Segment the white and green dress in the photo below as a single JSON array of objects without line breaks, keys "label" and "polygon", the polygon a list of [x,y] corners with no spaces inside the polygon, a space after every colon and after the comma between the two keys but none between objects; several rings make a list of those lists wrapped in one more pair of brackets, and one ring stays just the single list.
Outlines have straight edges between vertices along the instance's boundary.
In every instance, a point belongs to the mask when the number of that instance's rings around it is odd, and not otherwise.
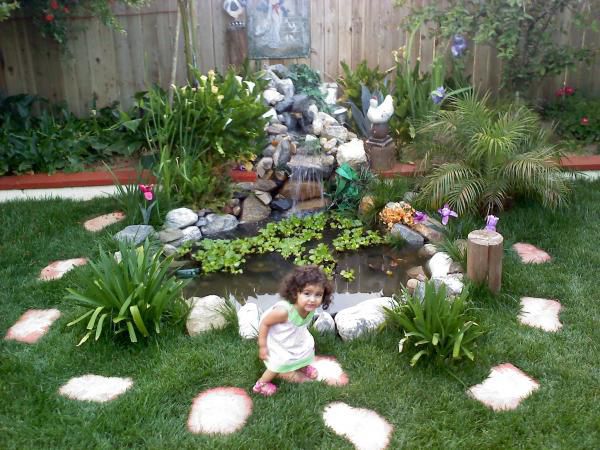
[{"label": "white and green dress", "polygon": [[284,308],[288,314],[288,319],[286,322],[273,325],[269,328],[266,343],[268,352],[268,356],[265,362],[266,368],[273,372],[282,373],[293,371],[306,366],[313,362],[314,358],[314,340],[308,329],[314,315],[314,311],[311,311],[306,318],[302,318],[294,306],[287,301],[279,301],[264,313],[261,320],[270,312],[276,308]]}]

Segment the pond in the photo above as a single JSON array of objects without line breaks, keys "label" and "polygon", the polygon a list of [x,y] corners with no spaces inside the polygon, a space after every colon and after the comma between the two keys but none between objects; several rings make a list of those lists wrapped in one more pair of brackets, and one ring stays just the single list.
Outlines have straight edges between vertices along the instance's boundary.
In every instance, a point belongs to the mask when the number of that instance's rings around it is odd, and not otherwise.
[{"label": "pond", "polygon": [[[398,291],[408,280],[407,269],[425,264],[425,259],[418,256],[417,250],[408,248],[397,250],[385,245],[379,245],[351,251],[336,254],[338,263],[336,272],[346,269],[354,269],[355,279],[348,282],[336,273],[334,281],[334,296],[328,312],[334,313],[368,299],[383,295],[389,296]],[[257,303],[260,309],[264,310],[279,300],[278,291],[279,284],[285,275],[293,268],[293,264],[276,253],[248,257],[244,269],[244,273],[236,275],[221,272],[202,275],[194,279],[186,288],[186,297],[201,297],[213,294],[227,298],[231,296],[239,303],[252,302]]]}]

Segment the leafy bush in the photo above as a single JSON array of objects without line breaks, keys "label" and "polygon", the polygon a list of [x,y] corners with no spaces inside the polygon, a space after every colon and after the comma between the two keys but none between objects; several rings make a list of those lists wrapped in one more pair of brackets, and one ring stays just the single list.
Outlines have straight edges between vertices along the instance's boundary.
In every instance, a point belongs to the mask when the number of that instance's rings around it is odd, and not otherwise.
[{"label": "leafy bush", "polygon": [[553,102],[547,105],[544,109],[543,113],[545,117],[555,121],[557,134],[565,138],[571,138],[590,143],[600,141],[600,99],[587,99],[577,90],[571,95],[566,94],[564,90],[559,90],[557,93],[558,98]]},{"label": "leafy bush", "polygon": [[321,79],[319,72],[314,70],[309,66],[305,64],[293,64],[289,66],[289,78],[293,81],[296,94],[304,94],[314,99],[320,111],[329,112],[329,106],[325,102],[325,95],[320,91]]},{"label": "leafy bush", "polygon": [[521,195],[538,199],[545,206],[556,207],[566,202],[570,183],[564,176],[559,161],[562,154],[557,146],[549,144],[546,132],[540,125],[538,116],[526,107],[516,103],[494,108],[488,105],[488,95],[478,99],[476,94],[468,93],[451,100],[451,109],[438,111],[432,116],[431,121],[420,128],[419,133],[431,150],[426,159],[434,158],[437,165],[425,179],[421,193],[422,200],[427,202],[431,208],[437,208],[446,202],[461,215],[467,211],[486,215],[502,210],[509,198]]},{"label": "leafy bush", "polygon": [[460,296],[453,299],[446,299],[446,287],[442,284],[437,291],[433,282],[427,282],[425,286],[425,294],[422,301],[418,298],[405,292],[406,304],[396,298],[397,304],[394,308],[385,308],[386,318],[386,323],[404,332],[404,338],[399,341],[399,351],[403,352],[405,347],[416,350],[410,361],[411,366],[416,365],[422,357],[432,359],[438,364],[460,360],[464,355],[472,361],[474,357],[473,348],[475,340],[483,334],[478,325],[468,318],[468,309],[466,305],[468,296],[468,289],[464,289]]},{"label": "leafy bush", "polygon": [[[339,85],[343,88],[343,93],[340,99],[343,102],[348,101],[353,103],[362,109],[365,105],[363,103],[363,86],[367,88],[369,92],[376,92],[384,96],[388,94],[386,78],[386,73],[382,72],[377,65],[374,69],[370,69],[366,60],[364,60],[359,63],[354,71],[350,68],[346,62],[341,61],[343,75],[338,80]],[[367,108],[369,106],[367,101]]]},{"label": "leafy bush", "polygon": [[371,200],[369,206],[360,214],[360,218],[367,227],[372,228],[377,224],[379,212],[390,202],[397,202],[403,199],[404,195],[410,188],[410,181],[405,177],[400,177],[388,178],[374,177],[367,186],[366,190],[366,194]]},{"label": "leafy bush", "polygon": [[154,252],[147,240],[138,250],[121,242],[119,246],[122,260],[118,262],[112,254],[101,249],[98,262],[90,262],[92,275],[84,277],[77,289],[67,289],[68,293],[64,298],[72,300],[88,310],[67,326],[72,326],[88,318],[86,332],[78,345],[84,344],[93,334],[96,341],[103,333],[115,336],[127,330],[131,342],[138,342],[138,333],[147,338],[152,333],[160,334],[161,324],[165,318],[180,319],[186,314],[186,307],[180,293],[187,282],[175,280],[167,274],[173,256],[162,259],[160,252]]},{"label": "leafy bush", "polygon": [[349,164],[345,163],[336,169],[335,184],[334,190],[328,194],[331,199],[331,203],[330,208],[336,208],[339,212],[354,215],[356,214],[358,206],[364,194],[369,183],[373,176],[368,169],[363,169],[357,173]]}]

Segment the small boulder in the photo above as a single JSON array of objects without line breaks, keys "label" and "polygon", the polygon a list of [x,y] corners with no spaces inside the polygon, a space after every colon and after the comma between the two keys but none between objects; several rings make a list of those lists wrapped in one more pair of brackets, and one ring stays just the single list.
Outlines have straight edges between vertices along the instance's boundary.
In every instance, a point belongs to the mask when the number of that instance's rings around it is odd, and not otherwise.
[{"label": "small boulder", "polygon": [[188,208],[178,208],[168,212],[166,216],[165,221],[164,228],[170,228],[181,229],[196,223],[198,219],[198,215],[192,210]]},{"label": "small boulder", "polygon": [[122,242],[126,242],[133,243],[134,247],[144,242],[146,238],[148,238],[156,234],[153,226],[149,225],[131,225],[126,227],[122,230],[114,235],[113,238],[118,241]]},{"label": "small boulder", "polygon": [[426,275],[422,266],[416,266],[409,269],[408,268],[407,274],[410,278],[419,279],[426,279]]},{"label": "small boulder", "polygon": [[292,200],[284,198],[274,199],[270,204],[270,206],[273,210],[280,211],[285,211],[289,210],[292,206],[293,203]]},{"label": "small boulder", "polygon": [[241,217],[240,218],[241,222],[248,223],[261,221],[269,217],[271,212],[271,208],[265,205],[254,195],[249,195],[243,202]]},{"label": "small boulder", "polygon": [[274,181],[266,179],[258,179],[254,184],[253,190],[258,190],[266,192],[270,192],[274,191],[277,187],[277,183]]},{"label": "small boulder", "polygon": [[424,246],[420,248],[418,252],[418,256],[421,258],[430,258],[438,252],[437,247],[433,244],[425,244]]},{"label": "small boulder", "polygon": [[223,328],[228,324],[222,312],[227,308],[227,303],[225,299],[215,295],[210,295],[205,297],[193,297],[187,300],[187,302],[191,308],[186,324],[187,331],[190,336],[194,336],[210,330]]},{"label": "small boulder", "polygon": [[181,243],[188,242],[186,241],[191,241],[193,242],[198,241],[202,239],[202,234],[200,230],[197,226],[191,226],[184,228],[182,231],[183,236],[182,237]]},{"label": "small boulder", "polygon": [[202,233],[207,236],[214,235],[225,232],[230,231],[234,229],[238,226],[238,219],[234,215],[226,214],[218,215],[220,214],[211,214],[206,216],[207,224],[201,228]]},{"label": "small boulder", "polygon": [[265,205],[269,205],[272,201],[272,197],[270,193],[262,191],[257,190],[255,191],[254,192],[255,196]]},{"label": "small boulder", "polygon": [[444,252],[438,252],[428,261],[427,266],[432,278],[436,278],[446,276],[449,272],[450,267],[452,263],[452,260],[448,254]]},{"label": "small boulder", "polygon": [[324,334],[331,333],[335,333],[336,328],[335,327],[335,322],[332,316],[328,312],[324,311],[319,313],[315,321],[313,326],[319,333]]},{"label": "small boulder", "polygon": [[159,237],[160,241],[164,244],[173,242],[177,242],[183,238],[183,233],[180,229],[168,228],[159,232]]},{"label": "small boulder", "polygon": [[420,247],[424,245],[424,239],[422,235],[414,231],[407,226],[397,223],[393,225],[393,226],[390,232],[393,235],[398,235],[402,237],[406,242],[408,246],[413,247]]},{"label": "small boulder", "polygon": [[267,104],[272,105],[274,105],[279,102],[283,100],[284,100],[285,97],[275,89],[273,88],[267,88],[263,93],[263,97],[267,103]]},{"label": "small boulder", "polygon": [[391,297],[382,297],[364,301],[352,307],[344,309],[336,314],[335,323],[339,334],[344,341],[348,341],[356,338],[366,332],[373,331],[386,320],[383,307],[393,308],[394,303]]},{"label": "small boulder", "polygon": [[368,163],[363,141],[358,139],[356,139],[347,143],[340,145],[336,154],[336,160],[340,166],[345,163],[349,164],[353,169],[358,169],[367,165]]},{"label": "small boulder", "polygon": [[258,307],[255,303],[245,303],[237,312],[239,331],[240,336],[245,339],[255,339],[258,335],[260,315]]},{"label": "small boulder", "polygon": [[325,124],[322,130],[320,135],[328,139],[328,140],[334,138],[336,139],[338,143],[342,144],[348,141],[348,130],[344,127],[340,125],[329,125]]}]

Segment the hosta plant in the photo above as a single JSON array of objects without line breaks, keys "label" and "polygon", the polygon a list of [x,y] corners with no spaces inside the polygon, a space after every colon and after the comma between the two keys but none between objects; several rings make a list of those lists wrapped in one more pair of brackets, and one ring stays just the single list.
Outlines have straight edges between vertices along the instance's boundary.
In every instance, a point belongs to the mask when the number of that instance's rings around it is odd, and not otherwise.
[{"label": "hosta plant", "polygon": [[475,340],[483,334],[480,327],[469,318],[467,305],[468,291],[466,287],[460,296],[450,299],[446,297],[446,289],[443,284],[436,290],[435,283],[427,282],[425,288],[425,294],[422,300],[416,296],[405,293],[406,302],[397,299],[397,306],[385,309],[388,324],[399,329],[405,334],[399,343],[399,352],[414,351],[409,364],[413,366],[423,359],[430,359],[439,364],[461,359],[465,356],[471,360],[475,359],[473,349]]},{"label": "hosta plant", "polygon": [[78,345],[84,344],[92,335],[97,341],[102,334],[117,335],[127,331],[130,342],[138,342],[138,335],[146,337],[154,333],[160,333],[162,322],[167,318],[178,319],[184,316],[187,309],[182,298],[182,290],[187,282],[174,279],[167,273],[173,256],[162,259],[160,251],[154,252],[147,240],[143,246],[136,249],[124,243],[120,243],[121,262],[116,260],[112,253],[101,250],[98,262],[90,262],[92,274],[82,279],[81,285],[76,289],[67,289],[68,293],[65,298],[72,300],[85,308],[86,312],[67,325],[72,326],[81,322],[87,323],[85,333]]},{"label": "hosta plant", "polygon": [[541,127],[538,116],[525,106],[513,103],[503,107],[493,107],[488,104],[488,96],[479,97],[474,93],[451,99],[451,108],[437,111],[419,131],[419,135],[430,149],[427,159],[436,163],[424,181],[421,193],[422,200],[428,203],[431,208],[438,208],[446,203],[460,215],[469,212],[487,215],[502,210],[509,199],[522,196],[540,200],[545,207],[556,207],[566,202],[569,189],[569,181],[565,176],[559,162],[562,153],[558,147],[548,142],[546,131]]}]

